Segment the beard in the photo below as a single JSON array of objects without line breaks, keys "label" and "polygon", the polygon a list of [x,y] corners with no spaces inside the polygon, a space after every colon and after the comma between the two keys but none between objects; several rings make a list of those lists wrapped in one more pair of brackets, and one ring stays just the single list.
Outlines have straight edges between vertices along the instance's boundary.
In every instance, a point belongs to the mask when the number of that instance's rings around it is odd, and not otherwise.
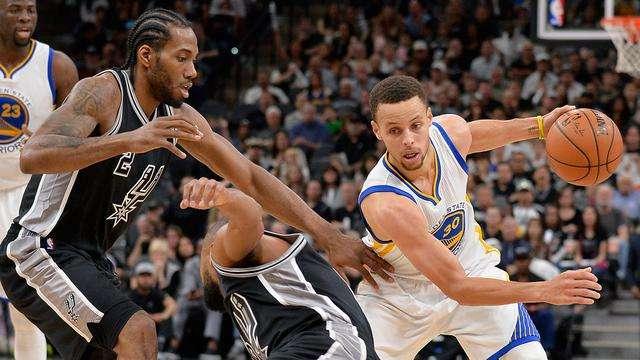
[{"label": "beard", "polygon": [[165,68],[158,61],[152,66],[148,72],[148,79],[151,86],[151,92],[154,97],[162,103],[166,104],[174,108],[178,108],[183,104],[183,99],[174,98],[171,78]]}]

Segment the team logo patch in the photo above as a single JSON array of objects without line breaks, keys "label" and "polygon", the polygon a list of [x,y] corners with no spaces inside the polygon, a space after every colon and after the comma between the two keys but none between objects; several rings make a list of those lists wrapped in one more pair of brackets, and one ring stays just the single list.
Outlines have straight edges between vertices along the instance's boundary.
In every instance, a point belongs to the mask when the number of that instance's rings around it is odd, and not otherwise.
[{"label": "team logo patch", "polygon": [[26,106],[24,102],[18,98],[8,94],[0,94],[0,144],[6,144],[11,143],[19,139],[23,134],[21,129],[23,125],[28,125],[29,121],[29,114]]},{"label": "team logo patch", "polygon": [[74,293],[70,292],[65,299],[65,304],[67,308],[67,313],[71,319],[76,323],[79,317],[79,316],[75,310],[76,304]]},{"label": "team logo patch", "polygon": [[459,252],[462,243],[461,240],[463,238],[465,231],[465,222],[464,224],[465,215],[464,210],[460,209],[450,213],[445,216],[436,230],[431,233],[446,246],[450,250],[455,254]]}]

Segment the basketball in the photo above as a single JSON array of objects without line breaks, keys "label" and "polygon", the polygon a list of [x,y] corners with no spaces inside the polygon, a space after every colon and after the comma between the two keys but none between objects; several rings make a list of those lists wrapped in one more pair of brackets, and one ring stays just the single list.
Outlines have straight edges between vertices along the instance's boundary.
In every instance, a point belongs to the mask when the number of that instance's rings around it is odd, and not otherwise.
[{"label": "basketball", "polygon": [[595,185],[604,181],[614,172],[622,159],[623,149],[622,137],[615,123],[605,114],[597,110],[585,108],[578,108],[562,115],[550,128],[546,140],[546,149],[549,164],[552,170],[565,181],[574,185],[587,186]]}]

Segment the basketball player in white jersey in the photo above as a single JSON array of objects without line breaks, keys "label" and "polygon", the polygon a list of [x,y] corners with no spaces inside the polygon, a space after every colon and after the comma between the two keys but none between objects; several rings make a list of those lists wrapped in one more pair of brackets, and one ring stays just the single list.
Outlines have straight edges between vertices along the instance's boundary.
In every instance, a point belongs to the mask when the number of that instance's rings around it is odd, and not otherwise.
[{"label": "basketball player in white jersey", "polygon": [[[20,172],[19,161],[20,149],[30,132],[34,132],[49,115],[64,99],[78,79],[76,67],[64,53],[54,50],[47,45],[32,39],[37,20],[36,2],[32,0],[0,0],[0,239],[4,238],[11,222],[17,216],[22,194],[31,176]],[[46,359],[46,340],[41,331],[10,305],[10,312],[15,331],[15,359],[20,360]],[[0,296],[4,298],[4,291],[0,288]]]},{"label": "basketball player in white jersey", "polygon": [[409,360],[435,336],[442,334],[455,336],[471,359],[545,359],[546,355],[539,342],[539,335],[521,302],[546,302],[554,304],[592,304],[599,297],[597,279],[588,269],[564,273],[549,281],[534,283],[509,283],[507,274],[496,267],[500,259],[499,252],[485,243],[466,194],[467,174],[466,155],[471,153],[491,150],[509,143],[537,137],[543,138],[549,126],[563,113],[573,108],[568,105],[542,117],[499,121],[490,120],[468,123],[457,115],[432,116],[426,105],[424,92],[419,82],[412,77],[394,76],[379,82],[371,92],[372,127],[377,138],[385,143],[387,151],[366,178],[359,200],[369,231],[364,241],[395,268],[394,283],[381,282],[379,292],[364,283],[359,287],[358,300],[371,324],[377,353],[385,360]]}]

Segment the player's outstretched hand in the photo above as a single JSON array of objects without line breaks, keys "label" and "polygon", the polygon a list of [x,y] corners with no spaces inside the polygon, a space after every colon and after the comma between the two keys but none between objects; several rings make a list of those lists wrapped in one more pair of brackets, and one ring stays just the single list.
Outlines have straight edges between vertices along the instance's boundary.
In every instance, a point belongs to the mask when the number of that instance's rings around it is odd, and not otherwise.
[{"label": "player's outstretched hand", "polygon": [[599,291],[603,288],[597,282],[597,277],[591,272],[591,268],[584,268],[586,269],[572,270],[564,272],[547,282],[546,290],[542,297],[545,302],[556,305],[565,305],[578,304],[589,305],[594,303],[594,301],[600,298]]},{"label": "player's outstretched hand", "polygon": [[388,274],[394,271],[392,266],[376,254],[359,239],[355,237],[346,235],[341,232],[337,229],[331,228],[324,234],[331,238],[321,242],[329,245],[329,249],[325,249],[330,262],[340,273],[344,272],[344,267],[349,267],[358,270],[362,275],[365,280],[377,289],[378,285],[372,276],[370,271],[374,272],[387,281],[393,281],[393,278]]},{"label": "player's outstretched hand", "polygon": [[567,105],[560,107],[556,108],[543,116],[544,126],[544,133],[545,139],[548,132],[551,127],[560,116],[572,110],[576,109],[576,107],[572,105]]},{"label": "player's outstretched hand", "polygon": [[131,136],[130,148],[132,152],[139,153],[143,153],[160,148],[164,148],[170,151],[182,159],[186,158],[186,154],[182,151],[173,143],[171,139],[194,141],[200,140],[203,135],[192,120],[182,115],[173,115],[169,116],[159,117],[139,128],[130,132]]},{"label": "player's outstretched hand", "polygon": [[193,179],[184,186],[183,191],[183,198],[180,204],[181,209],[185,209],[189,207],[196,209],[205,210],[218,206],[225,202],[228,191],[224,183],[202,177],[199,179]]}]

